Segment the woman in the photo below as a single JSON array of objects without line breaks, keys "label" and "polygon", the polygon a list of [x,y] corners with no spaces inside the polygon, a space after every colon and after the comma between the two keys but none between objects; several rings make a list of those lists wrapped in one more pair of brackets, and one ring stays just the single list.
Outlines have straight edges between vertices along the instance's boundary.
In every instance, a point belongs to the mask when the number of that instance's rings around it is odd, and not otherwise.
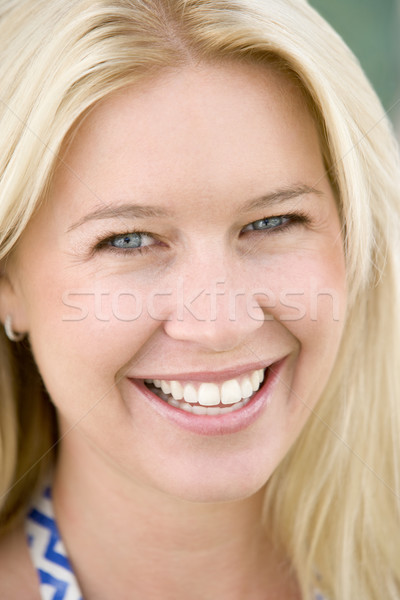
[{"label": "woman", "polygon": [[138,0],[11,0],[0,8],[1,70],[1,318],[6,328],[2,341],[0,586],[3,598],[108,598],[353,599],[399,598],[400,591],[399,548],[398,415],[399,175],[395,145],[383,111],[353,57],[329,26],[303,1]]}]

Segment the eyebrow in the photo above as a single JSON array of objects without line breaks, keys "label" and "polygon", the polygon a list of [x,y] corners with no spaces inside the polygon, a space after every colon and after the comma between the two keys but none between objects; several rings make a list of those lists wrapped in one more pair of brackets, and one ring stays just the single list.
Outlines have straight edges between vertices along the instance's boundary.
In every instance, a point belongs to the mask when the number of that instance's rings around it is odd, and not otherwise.
[{"label": "eyebrow", "polygon": [[315,194],[322,197],[323,193],[315,188],[304,184],[298,184],[293,186],[287,187],[273,191],[256,199],[250,201],[243,206],[240,211],[242,213],[264,208],[267,206],[278,204],[285,201],[305,195]]},{"label": "eyebrow", "polygon": [[96,220],[102,220],[116,218],[124,218],[128,219],[143,218],[158,218],[171,216],[172,213],[162,208],[148,205],[142,205],[126,203],[116,206],[110,206],[104,205],[96,208],[91,212],[85,215],[79,220],[68,228],[68,233],[89,221]]},{"label": "eyebrow", "polygon": [[[138,218],[162,218],[174,216],[172,212],[157,206],[125,203],[117,206],[111,206],[103,205],[96,208],[91,212],[85,215],[75,223],[69,227],[67,231],[69,232],[92,220],[103,220],[115,218],[137,219]],[[299,184],[273,191],[260,197],[251,200],[241,207],[240,212],[245,213],[264,208],[267,206],[277,204],[281,202],[309,194],[323,195],[322,192],[313,187],[303,184]]]}]

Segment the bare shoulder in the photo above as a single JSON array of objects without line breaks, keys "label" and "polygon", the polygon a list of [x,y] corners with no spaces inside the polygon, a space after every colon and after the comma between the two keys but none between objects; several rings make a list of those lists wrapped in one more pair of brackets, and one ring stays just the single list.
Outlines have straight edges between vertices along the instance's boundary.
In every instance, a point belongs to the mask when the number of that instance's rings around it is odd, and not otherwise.
[{"label": "bare shoulder", "polygon": [[0,598],[6,600],[40,600],[39,586],[35,570],[31,562],[24,531],[22,526],[0,538]]}]

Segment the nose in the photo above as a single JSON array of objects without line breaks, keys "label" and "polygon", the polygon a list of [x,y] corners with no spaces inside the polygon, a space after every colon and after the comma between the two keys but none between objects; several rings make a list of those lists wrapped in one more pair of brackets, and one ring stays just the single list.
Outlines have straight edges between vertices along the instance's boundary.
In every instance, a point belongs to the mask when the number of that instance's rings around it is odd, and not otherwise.
[{"label": "nose", "polygon": [[251,335],[263,325],[264,319],[264,313],[260,305],[252,294],[250,282],[243,271],[239,277],[225,271],[218,276],[211,277],[207,276],[207,269],[193,269],[191,273],[180,277],[178,281],[175,306],[171,310],[165,322],[164,329],[168,336],[176,340],[191,342],[205,349],[216,352],[230,351],[238,347],[249,339]]}]

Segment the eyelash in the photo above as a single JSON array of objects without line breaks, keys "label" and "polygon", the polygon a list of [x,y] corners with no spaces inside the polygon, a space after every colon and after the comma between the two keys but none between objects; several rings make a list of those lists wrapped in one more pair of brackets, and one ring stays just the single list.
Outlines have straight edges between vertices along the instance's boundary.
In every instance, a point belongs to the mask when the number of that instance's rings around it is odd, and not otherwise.
[{"label": "eyelash", "polygon": [[[298,225],[309,225],[313,222],[309,214],[301,211],[289,213],[281,215],[276,215],[259,219],[245,226],[241,231],[245,233],[250,232],[257,233],[268,232],[269,235],[273,235],[283,233]],[[267,227],[250,229],[246,231],[246,228],[257,223],[260,223],[264,221],[274,220],[275,219],[287,219],[288,222],[269,228]]]},{"label": "eyelash", "polygon": [[[99,238],[94,247],[93,252],[105,250],[116,254],[128,256],[134,251],[136,254],[143,255],[150,251],[155,246],[159,245],[154,235],[148,232],[132,230],[121,233],[111,232],[104,237],[104,234]],[[116,238],[122,238],[125,236],[129,236],[135,234],[142,236],[148,236],[155,240],[156,243],[141,247],[133,248],[121,248],[111,245],[112,240]]]},{"label": "eyelash", "polygon": [[[124,232],[112,232],[102,235],[95,244],[93,249],[93,253],[104,250],[128,257],[134,250],[135,254],[143,255],[151,251],[153,247],[161,244],[153,234],[147,232],[135,230]],[[273,235],[283,233],[298,225],[307,225],[311,224],[312,220],[310,216],[304,212],[300,211],[299,212],[287,213],[283,215],[276,215],[259,219],[250,223],[241,229],[241,234],[247,233],[251,232],[257,234],[268,232],[268,235]],[[155,243],[146,246],[134,248],[120,248],[110,245],[113,239],[131,235],[133,234],[144,236],[148,236],[155,240]],[[246,228],[252,225],[274,219],[288,219],[288,222],[269,228],[250,229],[246,231]]]}]

